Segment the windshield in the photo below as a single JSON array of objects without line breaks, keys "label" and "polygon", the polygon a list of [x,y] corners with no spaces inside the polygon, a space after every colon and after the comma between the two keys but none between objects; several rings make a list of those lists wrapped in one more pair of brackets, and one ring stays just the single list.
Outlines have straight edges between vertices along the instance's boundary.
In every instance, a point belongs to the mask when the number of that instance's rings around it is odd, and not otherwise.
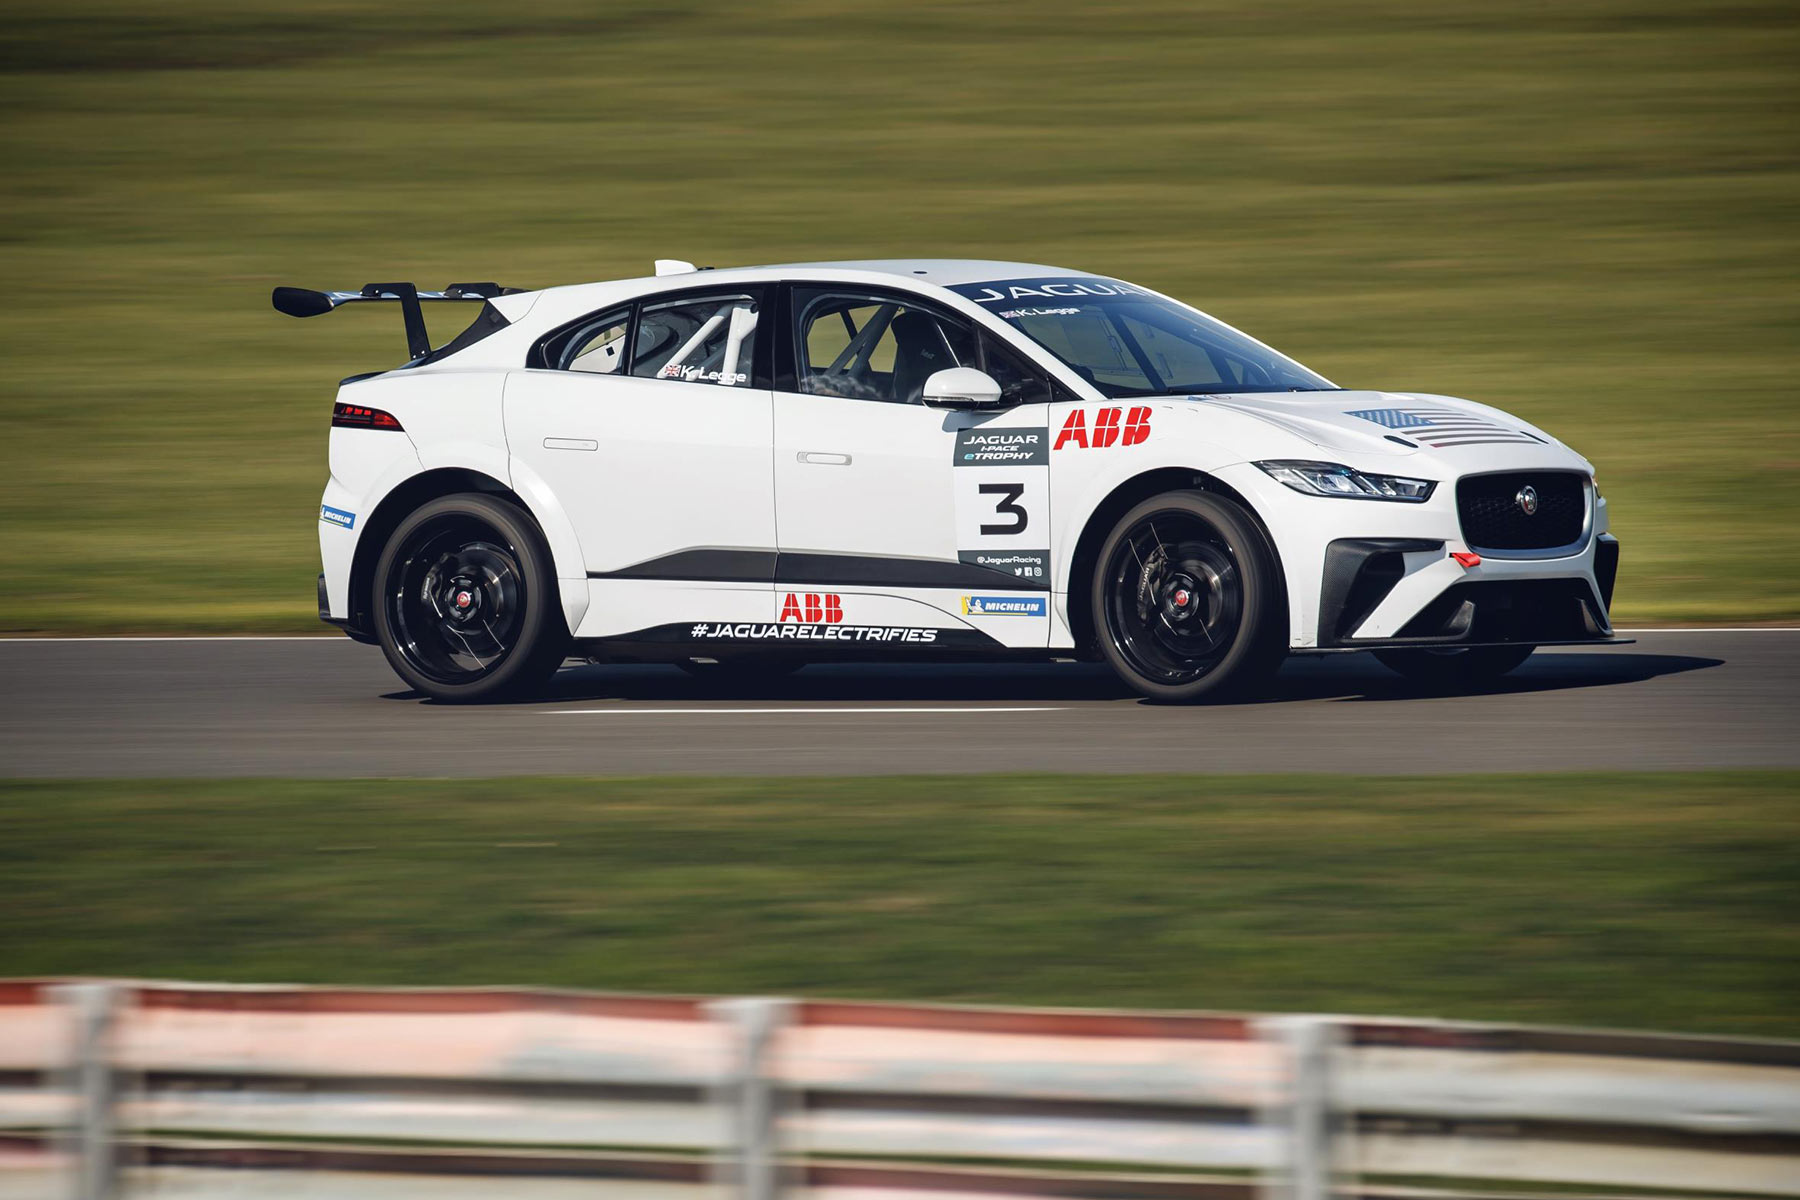
[{"label": "windshield", "polygon": [[1108,397],[1186,394],[1336,390],[1331,383],[1292,360],[1193,309],[1130,284],[1096,277],[1064,277],[995,281],[952,288],[987,309],[1041,345]]}]

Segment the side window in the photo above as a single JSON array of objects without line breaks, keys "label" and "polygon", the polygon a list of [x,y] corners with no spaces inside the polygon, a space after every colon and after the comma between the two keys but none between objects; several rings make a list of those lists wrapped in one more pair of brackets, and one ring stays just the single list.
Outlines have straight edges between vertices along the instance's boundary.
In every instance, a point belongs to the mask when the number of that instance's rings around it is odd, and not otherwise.
[{"label": "side window", "polygon": [[624,357],[624,343],[629,327],[629,308],[600,317],[576,330],[564,344],[562,369],[579,372],[607,375],[621,374]]},{"label": "side window", "polygon": [[526,366],[543,369],[566,370],[592,374],[622,374],[624,339],[628,330],[631,313],[630,304],[616,308],[592,314],[560,329],[539,342],[528,355]]},{"label": "side window", "polygon": [[632,376],[725,386],[749,387],[754,376],[755,332],[759,316],[757,298],[743,294],[719,294],[700,298],[690,297],[662,303],[646,303],[639,316],[631,349],[629,372]]},{"label": "side window", "polygon": [[806,393],[896,403],[918,403],[926,381],[935,371],[976,363],[975,336],[969,324],[924,309],[897,297],[796,288],[793,301],[798,318],[796,347],[800,390]]},{"label": "side window", "polygon": [[984,332],[981,336],[984,368],[987,374],[1000,384],[1002,401],[1010,405],[1019,404],[1050,403],[1054,398],[1054,385],[1044,372]]}]

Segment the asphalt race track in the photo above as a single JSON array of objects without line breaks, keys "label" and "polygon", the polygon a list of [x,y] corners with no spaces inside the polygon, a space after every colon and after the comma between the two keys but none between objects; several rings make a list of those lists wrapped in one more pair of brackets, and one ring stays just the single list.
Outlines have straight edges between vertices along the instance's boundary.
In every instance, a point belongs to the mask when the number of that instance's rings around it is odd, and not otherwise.
[{"label": "asphalt race track", "polygon": [[1678,769],[1800,766],[1800,630],[1639,632],[1634,646],[1542,651],[1499,687],[1480,695],[1446,696],[1408,685],[1365,655],[1291,660],[1269,698],[1255,703],[1169,709],[1140,702],[1096,665],[813,667],[767,685],[737,686],[695,680],[671,667],[570,667],[542,702],[469,708],[435,705],[403,690],[378,651],[340,638],[0,641],[0,670],[6,681],[0,725],[0,774],[11,776],[470,776],[518,774],[848,774],[1018,771],[1427,773],[1589,769]]}]

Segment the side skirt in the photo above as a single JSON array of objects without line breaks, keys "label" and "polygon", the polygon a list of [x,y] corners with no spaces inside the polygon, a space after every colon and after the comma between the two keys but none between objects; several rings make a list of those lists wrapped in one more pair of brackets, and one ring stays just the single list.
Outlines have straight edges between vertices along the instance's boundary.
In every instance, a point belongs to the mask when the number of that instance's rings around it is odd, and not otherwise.
[{"label": "side skirt", "polygon": [[1614,638],[1526,641],[1447,642],[1442,640],[1405,638],[1401,639],[1372,639],[1356,644],[1338,646],[1291,648],[1288,653],[1294,656],[1314,656],[1348,654],[1374,650],[1402,649],[1425,650],[1455,650],[1506,646],[1515,647],[1530,645],[1535,648],[1571,646],[1605,647],[1635,644],[1635,639]]}]

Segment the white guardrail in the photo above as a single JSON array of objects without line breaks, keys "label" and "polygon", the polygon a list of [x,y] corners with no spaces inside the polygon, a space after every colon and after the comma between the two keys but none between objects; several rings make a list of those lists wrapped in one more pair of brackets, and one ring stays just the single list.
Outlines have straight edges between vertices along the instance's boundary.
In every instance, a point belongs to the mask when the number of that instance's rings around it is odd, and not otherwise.
[{"label": "white guardrail", "polygon": [[1615,1195],[1800,1195],[1800,1043],[1343,1017],[1049,1010],[492,990],[390,990],[99,982],[0,981],[0,1197],[578,1196],[638,1200],[969,1200],[992,1196],[1109,1200],[1322,1200],[1326,1197],[1522,1196],[1572,1188]]}]

